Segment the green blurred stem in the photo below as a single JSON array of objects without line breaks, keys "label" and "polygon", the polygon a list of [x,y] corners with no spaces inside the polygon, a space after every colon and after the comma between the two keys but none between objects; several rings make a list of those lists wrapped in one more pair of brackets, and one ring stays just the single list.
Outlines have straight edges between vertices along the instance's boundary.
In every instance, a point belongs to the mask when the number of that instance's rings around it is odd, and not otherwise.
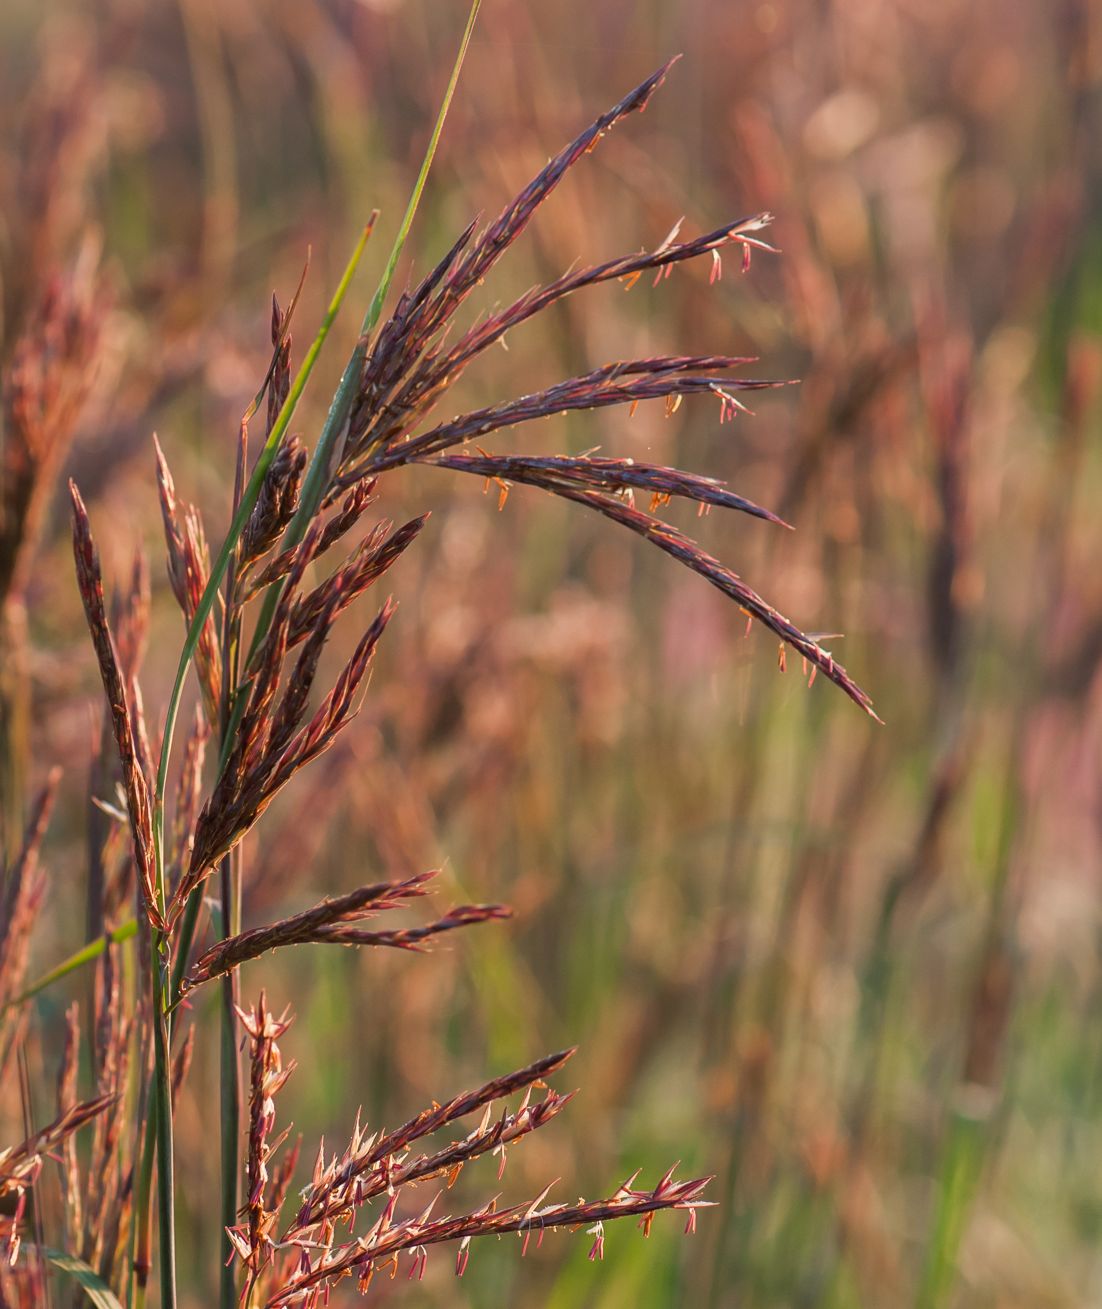
[{"label": "green blurred stem", "polygon": [[128,1304],[135,1309],[144,1309],[151,1262],[151,1229],[149,1220],[151,1191],[157,1127],[153,1117],[157,1110],[152,1103],[149,1108],[149,1118],[146,1124],[136,1185],[133,1210],[136,1215],[144,1215],[142,1219],[131,1224],[131,1263],[128,1280]]},{"label": "green blurred stem", "polygon": [[944,1153],[938,1191],[936,1216],[916,1303],[916,1309],[937,1309],[945,1303],[954,1281],[957,1259],[971,1202],[982,1166],[986,1133],[986,1115],[958,1109],[953,1113]]}]

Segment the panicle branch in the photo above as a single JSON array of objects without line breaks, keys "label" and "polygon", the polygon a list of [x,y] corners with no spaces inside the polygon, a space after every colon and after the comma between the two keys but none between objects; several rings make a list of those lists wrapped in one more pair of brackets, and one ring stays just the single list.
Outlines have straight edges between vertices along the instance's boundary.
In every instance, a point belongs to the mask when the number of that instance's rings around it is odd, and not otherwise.
[{"label": "panicle branch", "polygon": [[[728,243],[740,244],[745,254],[755,247],[773,252],[774,248],[753,235],[773,222],[771,214],[761,213],[732,223],[689,241],[677,243],[670,236],[652,251],[627,255],[569,272],[544,287],[534,287],[505,309],[492,314],[469,329],[450,350],[445,351],[442,344],[424,351],[415,361],[390,360],[391,371],[405,380],[372,412],[370,424],[349,455],[348,461],[386,448],[432,408],[441,393],[456,383],[469,363],[513,329],[561,299],[580,290],[612,280],[621,280],[629,289],[649,270],[667,278],[675,264],[711,254],[713,262],[712,281],[722,268],[720,250]],[[380,339],[376,353],[387,354],[397,347]],[[755,362],[747,358],[738,363]]]},{"label": "panicle branch", "polygon": [[445,455],[426,461],[443,468],[473,474],[500,483],[526,483],[557,494],[565,489],[590,490],[621,496],[630,505],[635,489],[650,492],[652,508],[657,508],[674,497],[688,499],[702,505],[734,509],[785,527],[791,526],[771,511],[731,491],[719,480],[627,458],[501,455]]},{"label": "panicle branch", "polygon": [[310,1187],[304,1192],[302,1206],[283,1240],[290,1241],[338,1214],[352,1212],[357,1206],[363,1181],[373,1170],[380,1174],[414,1142],[437,1132],[452,1123],[480,1110],[488,1110],[493,1103],[526,1088],[542,1085],[544,1079],[559,1070],[576,1052],[571,1048],[545,1057],[513,1073],[491,1080],[475,1090],[455,1097],[444,1105],[433,1105],[390,1133],[368,1135],[358,1125],[349,1146],[341,1157],[336,1157],[327,1165],[319,1158]]},{"label": "panicle branch", "polygon": [[246,1219],[244,1225],[229,1230],[230,1242],[245,1264],[250,1286],[270,1259],[273,1248],[272,1233],[278,1219],[279,1205],[266,1206],[270,1178],[268,1162],[284,1138],[271,1139],[275,1123],[275,1097],[294,1070],[294,1063],[284,1066],[277,1042],[288,1029],[292,1021],[288,1010],[278,1019],[269,1011],[263,990],[256,1008],[247,1012],[237,1008],[237,1014],[249,1038],[251,1067],[247,1164],[248,1197],[244,1207]]},{"label": "panicle branch", "polygon": [[337,479],[339,485],[349,485],[366,470],[376,474],[505,428],[572,411],[589,410],[659,398],[699,394],[724,395],[734,391],[771,390],[789,383],[773,381],[734,379],[721,375],[701,374],[702,370],[735,368],[746,361],[740,358],[721,356],[663,357],[611,363],[584,375],[566,379],[548,388],[460,416],[416,436],[393,443],[358,470],[349,466]]},{"label": "panicle branch", "polygon": [[436,872],[427,872],[396,882],[383,882],[361,887],[342,896],[325,899],[310,909],[267,926],[250,930],[218,942],[203,954],[183,981],[179,993],[181,998],[201,984],[222,975],[274,948],[316,941],[322,929],[364,920],[382,912],[403,906],[410,900],[427,894],[427,884],[436,876]]},{"label": "panicle branch", "polygon": [[764,600],[731,570],[674,527],[634,508],[620,499],[600,492],[562,487],[554,493],[595,510],[641,536],[704,578],[735,601],[743,611],[759,621],[822,673],[874,719],[880,721],[873,709],[871,699],[853,680],[842,665],[830,654]]},{"label": "panicle branch", "polygon": [[413,295],[402,298],[393,317],[385,324],[368,359],[350,421],[348,455],[353,458],[375,439],[367,437],[389,395],[449,322],[471,291],[484,280],[503,253],[524,231],[536,210],[550,195],[565,175],[619,120],[636,111],[642,111],[676,59],[671,59],[588,127],[545,166],[472,244],[475,224],[467,228],[448,253]]},{"label": "panicle branch", "polygon": [[507,906],[495,904],[481,905],[462,905],[451,908],[442,918],[418,927],[380,931],[366,931],[341,924],[319,928],[312,939],[322,943],[349,945],[364,945],[388,947],[420,952],[426,941],[454,930],[491,921],[506,919],[513,915]]},{"label": "panicle branch", "polygon": [[652,1190],[635,1188],[633,1175],[608,1199],[572,1204],[544,1204],[551,1186],[533,1200],[498,1209],[495,1199],[469,1214],[432,1218],[435,1200],[416,1217],[396,1218],[399,1193],[395,1193],[368,1234],[338,1246],[324,1246],[315,1254],[304,1248],[295,1274],[265,1302],[269,1309],[296,1303],[310,1303],[309,1294],[313,1289],[330,1286],[351,1273],[357,1276],[360,1289],[365,1291],[376,1268],[392,1263],[402,1251],[411,1250],[416,1255],[410,1275],[423,1276],[430,1246],[446,1242],[457,1243],[456,1274],[461,1276],[466,1269],[469,1245],[473,1238],[518,1233],[527,1241],[534,1232],[538,1243],[547,1230],[584,1228],[595,1237],[589,1258],[603,1258],[605,1222],[636,1216],[647,1231],[654,1214],[666,1208],[688,1211],[687,1232],[695,1230],[695,1212],[714,1203],[703,1198],[711,1177],[675,1182],[672,1168]]}]

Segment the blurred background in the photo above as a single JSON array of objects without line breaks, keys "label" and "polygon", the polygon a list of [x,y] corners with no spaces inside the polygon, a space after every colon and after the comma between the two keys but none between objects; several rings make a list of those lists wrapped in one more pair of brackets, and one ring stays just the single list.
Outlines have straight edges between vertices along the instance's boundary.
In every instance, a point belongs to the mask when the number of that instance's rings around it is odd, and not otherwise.
[{"label": "blurred background", "polygon": [[[518,486],[501,511],[477,482],[426,468],[386,479],[378,511],[397,520],[431,508],[429,528],[387,580],[399,602],[360,721],[272,807],[248,849],[246,921],[259,924],[366,881],[442,866],[443,898],[508,901],[517,918],[460,936],[426,957],[302,949],[246,970],[242,992],[298,1014],[282,1050],[299,1063],[278,1108],[312,1142],[346,1140],[356,1112],[385,1125],[567,1043],[581,1046],[555,1087],[582,1090],[570,1110],[467,1193],[528,1197],[559,1176],[558,1198],[610,1193],[631,1171],[717,1174],[695,1235],[661,1214],[648,1241],[629,1226],[610,1229],[603,1265],[587,1262],[587,1238],[553,1237],[523,1261],[511,1241],[478,1249],[462,1282],[441,1256],[421,1283],[375,1283],[375,1298],[418,1306],[1064,1306],[1102,1304],[1102,572],[1100,423],[1102,372],[1102,8],[1088,0],[487,0],[399,281],[428,269],[475,213],[492,216],[568,139],[673,53],[685,54],[643,117],[632,116],[570,174],[469,312],[488,309],[569,266],[655,246],[682,214],[686,236],[768,209],[780,251],[710,286],[706,264],[682,266],[658,286],[594,288],[519,331],[461,383],[465,409],[521,394],[620,357],[713,351],[760,356],[756,375],[800,379],[722,428],[713,402],[559,418],[499,440],[494,449],[630,455],[710,473],[782,514],[797,530],[671,506],[674,520],[806,630],[845,635],[825,642],[875,700],[880,728],[821,678],[814,686],[718,592],[607,522]],[[92,386],[60,470],[81,484],[111,580],[124,583],[137,544],[151,556],[153,624],[142,689],[153,724],[164,706],[183,631],[165,573],[150,435],[158,431],[182,494],[200,505],[215,543],[226,529],[238,421],[266,366],[271,292],[286,302],[313,250],[293,351],[297,362],[369,209],[383,210],[377,241],[297,419],[312,442],[412,184],[467,12],[460,0],[6,0],[0,8],[0,349],[6,357],[55,270],[101,265],[110,291]],[[74,581],[60,477],[4,626],[4,807],[12,823],[51,764],[66,769],[45,856],[52,892],[31,953],[34,976],[85,941],[85,804],[101,691]],[[213,996],[179,1112],[182,1271],[191,1306],[211,1303],[217,1233],[217,998]],[[40,995],[28,1022],[28,1057],[47,1117],[70,986]]]}]

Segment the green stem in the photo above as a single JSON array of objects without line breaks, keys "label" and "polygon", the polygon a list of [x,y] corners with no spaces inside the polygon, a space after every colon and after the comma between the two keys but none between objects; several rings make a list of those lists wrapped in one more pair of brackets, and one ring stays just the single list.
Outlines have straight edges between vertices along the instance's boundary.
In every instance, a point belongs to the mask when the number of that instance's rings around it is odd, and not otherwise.
[{"label": "green stem", "polygon": [[952,1289],[958,1255],[972,1199],[982,1167],[986,1127],[985,1116],[958,1109],[953,1113],[945,1146],[939,1183],[936,1216],[916,1300],[916,1309],[937,1309],[945,1303]]},{"label": "green stem", "polygon": [[169,1022],[166,1011],[167,960],[163,953],[165,942],[156,933],[152,964],[154,979],[154,1072],[150,1115],[155,1116],[157,1149],[157,1187],[160,1285],[162,1309],[176,1309],[174,1197],[173,1115],[171,1099],[171,1067],[169,1051]]},{"label": "green stem", "polygon": [[[226,1231],[237,1222],[239,1183],[240,1091],[240,1068],[236,1029],[236,1010],[239,994],[237,970],[231,970],[222,983],[220,1099],[221,1191],[221,1236],[220,1309],[235,1309],[237,1301],[236,1260]],[[241,627],[241,612],[235,601],[238,555],[235,550],[226,577],[226,603],[223,627],[223,670],[220,721],[223,754],[232,738],[230,732],[231,707],[237,697]],[[222,938],[241,931],[241,847],[240,843],[220,864]],[[242,423],[234,492],[234,508],[238,507],[247,470],[248,432],[247,420]]]},{"label": "green stem", "polygon": [[14,1007],[32,998],[40,992],[86,964],[92,962],[103,954],[108,943],[119,943],[133,938],[137,930],[136,920],[130,919],[108,933],[91,942],[46,973],[6,1004],[5,1008]]},{"label": "green stem", "polygon": [[143,1222],[134,1221],[130,1223],[128,1290],[127,1302],[131,1309],[144,1309],[148,1279],[151,1266],[151,1235],[148,1217],[150,1212],[149,1199],[151,1192],[155,1147],[156,1129],[145,1116],[156,1111],[153,1105],[146,1106],[144,1089],[140,1094],[138,1113],[139,1124],[144,1123],[144,1130],[138,1126],[142,1144],[140,1161],[135,1164],[136,1172],[132,1197],[132,1213],[145,1216]]},{"label": "green stem", "polygon": [[[240,1075],[235,1006],[239,999],[237,970],[232,970],[222,981],[221,1029],[220,1129],[221,1151],[221,1244],[220,1309],[235,1309],[237,1303],[236,1264],[226,1231],[236,1223],[239,1201]],[[240,848],[224,859],[222,869],[223,935],[232,935],[240,930],[240,870],[236,858]]]}]

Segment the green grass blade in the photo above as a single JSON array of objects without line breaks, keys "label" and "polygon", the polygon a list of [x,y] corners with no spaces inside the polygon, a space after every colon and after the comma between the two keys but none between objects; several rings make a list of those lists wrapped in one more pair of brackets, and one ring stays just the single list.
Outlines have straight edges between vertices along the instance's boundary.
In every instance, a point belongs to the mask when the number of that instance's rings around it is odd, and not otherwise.
[{"label": "green grass blade", "polygon": [[138,923],[131,918],[109,933],[90,943],[53,968],[8,1002],[5,1008],[13,1007],[30,999],[53,984],[98,958],[104,953],[107,942],[120,943],[135,937]]},{"label": "green grass blade", "polygon": [[[405,247],[425,187],[471,40],[482,0],[473,0],[466,25],[421,167],[381,278],[362,323],[360,338],[344,372],[313,455],[303,487],[298,510],[289,527],[283,543],[284,550],[300,543],[320,505],[328,484],[334,451],[342,438],[371,335],[377,326],[400,259]],[[267,633],[282,587],[277,583],[268,589],[254,633],[246,665]]]},{"label": "green grass blade", "polygon": [[473,0],[466,26],[426,152],[404,216],[378,287],[365,317],[361,331],[362,336],[370,334],[377,324],[397,266],[410,232],[435,155],[445,121],[449,112],[474,29],[480,7],[481,0]]},{"label": "green grass blade", "polygon": [[122,1309],[121,1303],[105,1282],[85,1263],[77,1257],[45,1247],[42,1252],[49,1263],[75,1281],[83,1290],[87,1299],[98,1309]]}]

